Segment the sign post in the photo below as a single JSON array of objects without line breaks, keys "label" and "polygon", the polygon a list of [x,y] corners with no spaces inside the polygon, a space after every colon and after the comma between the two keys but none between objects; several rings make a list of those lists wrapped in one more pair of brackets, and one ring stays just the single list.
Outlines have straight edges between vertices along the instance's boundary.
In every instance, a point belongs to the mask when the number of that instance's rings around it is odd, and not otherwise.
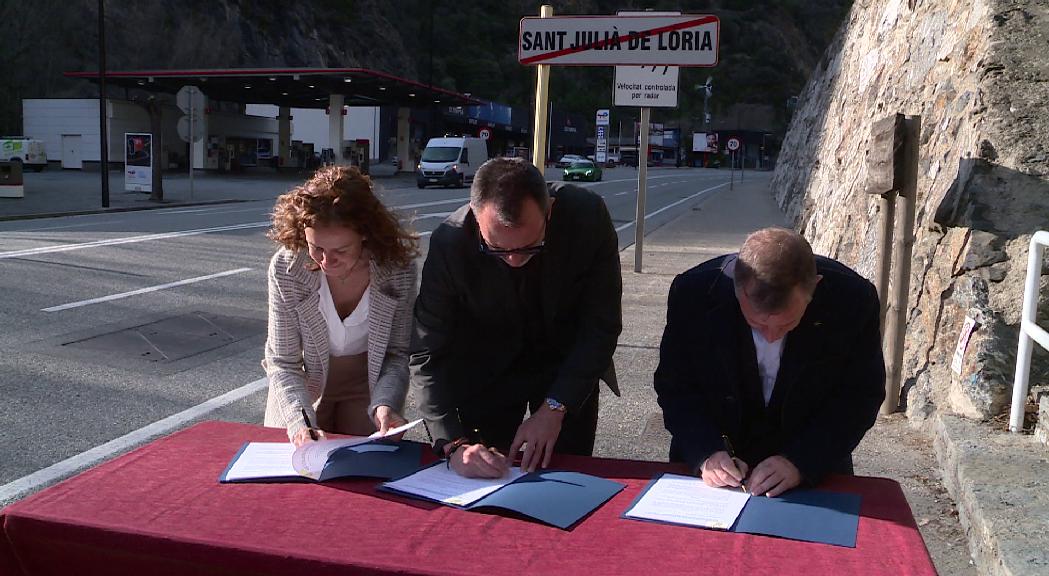
[{"label": "sign post", "polygon": [[[205,106],[203,93],[194,86],[187,85],[181,88],[176,95],[176,103],[180,110],[187,115],[179,120],[178,129],[180,137],[189,144],[188,160],[189,168],[189,199],[193,200],[194,190],[194,155],[193,144],[201,139],[202,135],[195,134],[196,129],[195,125],[201,121],[200,114]],[[187,127],[182,126],[184,121]]]},{"label": "sign post", "polygon": [[[548,106],[549,66],[545,64],[538,64],[537,69],[536,96],[533,131],[533,163],[545,177],[546,150],[547,142]],[[550,19],[553,15],[553,7],[549,5],[542,5],[540,12],[540,19]]]},{"label": "sign post", "polygon": [[634,272],[639,274],[642,270],[643,247],[645,220],[645,210],[647,186],[647,164],[649,145],[650,108],[642,107],[641,114],[640,139],[638,157],[638,189],[635,228],[635,239]]},{"label": "sign post", "polygon": [[595,124],[596,128],[595,145],[595,163],[601,165],[607,163],[607,134],[609,126],[609,119],[610,115],[608,109],[600,109],[596,111]]},{"label": "sign post", "polygon": [[[734,174],[737,156],[737,150],[739,150],[741,144],[739,139],[736,137],[732,137],[727,140],[726,147],[730,152],[730,190],[733,190]],[[741,175],[741,183],[742,181],[742,173]]]}]

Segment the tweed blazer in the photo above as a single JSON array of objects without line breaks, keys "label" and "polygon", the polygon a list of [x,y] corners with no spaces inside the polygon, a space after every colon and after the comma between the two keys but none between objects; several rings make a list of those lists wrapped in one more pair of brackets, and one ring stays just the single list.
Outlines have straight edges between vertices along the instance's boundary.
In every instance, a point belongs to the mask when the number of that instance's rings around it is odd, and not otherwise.
[{"label": "tweed blazer", "polygon": [[[264,425],[286,428],[290,439],[303,426],[301,409],[305,408],[316,423],[315,409],[327,383],[330,350],[327,325],[319,309],[319,290],[323,272],[306,268],[311,260],[305,251],[295,252],[282,248],[272,257],[268,271],[268,335],[262,364],[270,381]],[[378,265],[373,259],[370,265],[368,328],[368,379],[370,394],[368,412],[371,416],[377,406],[386,405],[399,412],[403,410],[409,380],[408,357],[413,305],[417,290],[415,262],[404,268]]]}]

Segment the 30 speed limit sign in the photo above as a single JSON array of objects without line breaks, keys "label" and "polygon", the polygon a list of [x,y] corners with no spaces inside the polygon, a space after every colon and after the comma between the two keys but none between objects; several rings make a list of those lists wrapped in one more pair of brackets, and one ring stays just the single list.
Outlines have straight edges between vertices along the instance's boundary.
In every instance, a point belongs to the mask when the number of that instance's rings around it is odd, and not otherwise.
[{"label": "30 speed limit sign", "polygon": [[727,140],[726,146],[729,151],[735,151],[739,149],[741,144],[739,138],[733,137]]}]

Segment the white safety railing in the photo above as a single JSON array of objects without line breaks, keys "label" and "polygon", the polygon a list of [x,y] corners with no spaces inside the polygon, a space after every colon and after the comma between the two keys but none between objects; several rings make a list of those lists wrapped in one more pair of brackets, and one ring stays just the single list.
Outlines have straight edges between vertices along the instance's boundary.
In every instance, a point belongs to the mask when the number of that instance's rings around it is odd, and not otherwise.
[{"label": "white safety railing", "polygon": [[1033,342],[1037,342],[1043,348],[1049,351],[1049,333],[1037,325],[1037,307],[1040,294],[1039,288],[1042,266],[1044,248],[1049,245],[1049,231],[1038,231],[1032,236],[1029,249],[1029,257],[1020,327],[1009,428],[1011,432],[1019,432],[1023,430],[1024,410],[1029,387],[1029,377]]}]

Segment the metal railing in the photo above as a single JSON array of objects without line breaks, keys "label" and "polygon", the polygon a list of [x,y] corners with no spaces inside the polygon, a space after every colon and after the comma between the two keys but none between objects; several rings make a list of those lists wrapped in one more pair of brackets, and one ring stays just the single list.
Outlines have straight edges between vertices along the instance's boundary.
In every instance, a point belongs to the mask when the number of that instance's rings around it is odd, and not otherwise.
[{"label": "metal railing", "polygon": [[1024,409],[1029,388],[1029,380],[1032,351],[1032,345],[1035,341],[1044,349],[1049,350],[1049,333],[1037,325],[1037,309],[1040,293],[1039,288],[1044,250],[1049,244],[1049,231],[1038,231],[1030,239],[1029,256],[1020,326],[1009,428],[1010,432],[1019,432],[1023,431]]}]

